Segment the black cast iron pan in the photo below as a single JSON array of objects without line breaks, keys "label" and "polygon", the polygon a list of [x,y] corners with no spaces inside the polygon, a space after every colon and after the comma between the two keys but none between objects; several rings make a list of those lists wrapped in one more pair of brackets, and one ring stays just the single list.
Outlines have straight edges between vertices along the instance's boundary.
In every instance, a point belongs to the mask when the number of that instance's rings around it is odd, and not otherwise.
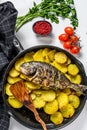
[{"label": "black cast iron pan", "polygon": [[[56,49],[58,51],[62,51],[67,54],[68,58],[69,56],[73,62],[73,63],[77,64],[78,68],[79,66],[80,73],[82,77],[82,84],[87,85],[87,83],[85,71],[83,66],[81,62],[78,60],[72,55],[66,51],[60,48],[54,46],[46,45],[41,45],[32,47],[25,50],[23,50],[22,46],[19,45],[21,45],[16,38],[14,43],[19,53],[18,54],[10,63],[8,66],[8,67],[5,73],[4,78],[3,94],[4,100],[6,104],[8,113],[12,114],[10,115],[12,116],[19,122],[25,126],[34,130],[34,129],[38,130],[42,130],[42,129],[41,125],[37,122],[36,121],[32,112],[26,108],[24,107],[23,107],[19,109],[15,109],[10,106],[7,101],[7,95],[5,93],[5,85],[7,81],[7,77],[10,70],[14,64],[17,60],[17,59],[21,57],[28,52],[33,51],[37,51],[39,49],[48,47],[48,48],[52,49]],[[50,122],[49,118],[50,117],[46,115],[48,114],[46,114],[41,110],[38,111],[42,119],[43,119],[47,126],[47,129],[50,130],[54,129],[55,130],[59,130],[59,129],[64,127],[68,125],[76,119],[79,115],[83,109],[84,106],[86,101],[86,96],[82,95],[80,98],[81,102],[79,107],[76,111],[73,117],[69,119],[65,119],[63,123],[60,125],[54,125],[54,124]]]}]

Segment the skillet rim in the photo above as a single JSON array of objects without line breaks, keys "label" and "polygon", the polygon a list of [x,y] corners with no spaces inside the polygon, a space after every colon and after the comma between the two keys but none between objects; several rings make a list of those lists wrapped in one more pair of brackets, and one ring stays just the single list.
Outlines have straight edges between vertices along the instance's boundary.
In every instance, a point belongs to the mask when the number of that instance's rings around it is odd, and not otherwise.
[{"label": "skillet rim", "polygon": [[[68,55],[66,56],[68,56],[72,59],[70,60],[74,60],[81,70],[82,72],[82,77],[84,77],[84,80],[83,80],[85,84],[86,85],[87,85],[86,76],[86,75],[83,64],[75,57],[67,51],[63,49],[56,46],[50,45],[36,45],[38,46],[34,46],[26,49],[20,52],[19,53],[16,57],[13,58],[13,59],[9,64],[4,75],[3,82],[4,83],[3,86],[3,97],[5,104],[6,104],[8,113],[12,113],[11,114],[15,120],[16,120],[25,126],[32,129],[36,128],[34,129],[38,130],[42,130],[40,129],[42,128],[40,124],[35,123],[31,122],[29,122],[33,124],[27,124],[25,120],[25,122],[21,119],[19,118],[21,117],[17,117],[17,113],[15,112],[14,108],[11,108],[8,104],[5,98],[6,97],[5,94],[4,86],[7,78],[6,78],[8,74],[9,71],[17,59],[24,55],[26,53],[33,50],[35,51],[40,49],[43,48],[41,49],[48,47],[46,48],[55,49],[59,51],[62,51]],[[60,125],[55,125],[51,123],[47,124],[47,128],[51,130],[51,129],[55,129],[56,130],[57,127],[57,130],[65,127],[66,126],[67,126],[73,122],[79,115],[83,109],[86,101],[86,97],[84,96],[82,96],[83,100],[82,105],[81,103],[80,107],[76,113],[72,118],[68,119],[70,121],[68,122],[66,121],[64,125],[63,123]]]}]

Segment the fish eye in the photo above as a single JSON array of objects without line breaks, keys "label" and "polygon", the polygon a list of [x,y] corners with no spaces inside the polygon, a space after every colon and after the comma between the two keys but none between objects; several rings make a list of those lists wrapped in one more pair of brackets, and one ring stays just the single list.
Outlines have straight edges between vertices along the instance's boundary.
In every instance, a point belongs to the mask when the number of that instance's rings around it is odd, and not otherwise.
[{"label": "fish eye", "polygon": [[37,70],[36,67],[31,67],[29,70],[29,74],[27,75],[31,76],[34,76]]}]

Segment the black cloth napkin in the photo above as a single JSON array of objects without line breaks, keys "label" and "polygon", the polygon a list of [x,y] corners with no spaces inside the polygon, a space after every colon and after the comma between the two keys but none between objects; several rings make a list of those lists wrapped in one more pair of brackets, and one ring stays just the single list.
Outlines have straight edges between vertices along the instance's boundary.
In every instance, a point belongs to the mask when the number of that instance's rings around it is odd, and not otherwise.
[{"label": "black cloth napkin", "polygon": [[15,25],[18,12],[17,11],[14,6],[11,2],[7,1],[7,2],[0,4],[0,130],[7,130],[9,129],[10,117],[6,110],[6,108],[3,98],[2,94],[3,84],[3,77],[7,67],[9,63],[13,58],[13,57],[17,55],[17,53],[13,43],[15,31]]}]

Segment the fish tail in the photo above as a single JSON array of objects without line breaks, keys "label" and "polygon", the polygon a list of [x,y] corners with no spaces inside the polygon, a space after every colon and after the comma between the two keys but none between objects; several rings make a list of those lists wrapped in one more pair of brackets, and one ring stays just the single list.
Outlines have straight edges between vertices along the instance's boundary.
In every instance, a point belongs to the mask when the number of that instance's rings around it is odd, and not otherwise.
[{"label": "fish tail", "polygon": [[87,85],[79,85],[79,86],[81,89],[81,91],[83,95],[87,95]]},{"label": "fish tail", "polygon": [[70,88],[76,91],[77,92],[79,92],[83,95],[87,95],[87,85],[77,84],[71,84]]}]

